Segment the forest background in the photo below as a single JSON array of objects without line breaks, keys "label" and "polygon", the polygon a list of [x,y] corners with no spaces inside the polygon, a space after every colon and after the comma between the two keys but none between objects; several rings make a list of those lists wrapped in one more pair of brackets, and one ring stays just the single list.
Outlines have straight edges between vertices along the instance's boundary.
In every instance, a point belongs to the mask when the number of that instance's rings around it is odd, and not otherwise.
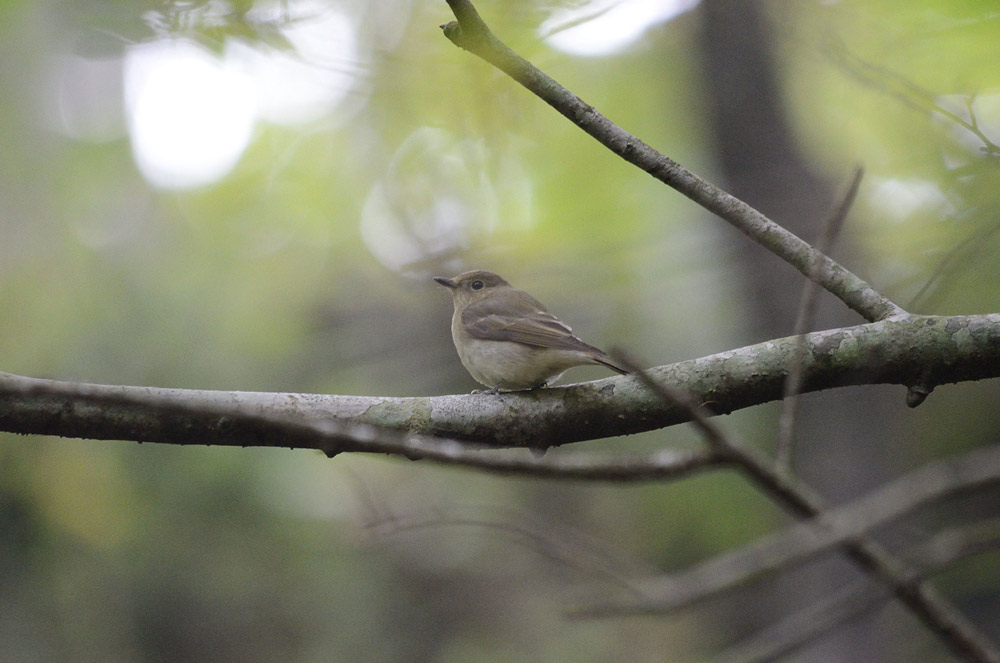
[{"label": "forest background", "polygon": [[[476,386],[458,363],[449,335],[450,299],[429,277],[486,267],[530,291],[596,346],[621,346],[650,365],[666,364],[789,335],[805,279],[688,200],[621,161],[500,73],[450,43],[437,27],[453,18],[445,2],[42,2],[0,2],[0,370],[84,382],[227,390],[418,396],[466,392]],[[683,482],[626,486],[497,476],[390,458],[287,450],[204,448],[1,435],[0,449],[0,639],[8,660],[429,661],[510,660],[700,660],[793,613],[854,574],[832,553],[807,568],[672,616],[567,621],[566,610],[617,590],[622,578],[687,566],[788,524],[787,516],[733,472],[705,472]],[[506,42],[629,131],[813,241],[859,164],[866,174],[834,255],[909,311],[947,315],[1000,311],[1000,251],[996,147],[1000,134],[1000,20],[990,2],[636,2],[552,4],[483,0],[477,8]],[[939,387],[920,408],[908,409],[901,386],[852,387],[803,397],[795,470],[831,502],[847,501],[926,463],[997,441],[995,380]],[[794,649],[787,660],[952,660],[949,650],[902,608],[889,601]],[[991,551],[951,565],[938,581],[946,594],[994,639],[1000,638],[999,557]],[[995,523],[995,491],[938,505],[885,535],[903,550],[946,525]],[[578,446],[614,453],[700,446],[698,434],[679,427]],[[760,449],[772,449],[779,405],[728,415],[718,423]],[[826,294],[814,329],[863,322]],[[605,376],[589,367],[569,374],[573,381]]]}]

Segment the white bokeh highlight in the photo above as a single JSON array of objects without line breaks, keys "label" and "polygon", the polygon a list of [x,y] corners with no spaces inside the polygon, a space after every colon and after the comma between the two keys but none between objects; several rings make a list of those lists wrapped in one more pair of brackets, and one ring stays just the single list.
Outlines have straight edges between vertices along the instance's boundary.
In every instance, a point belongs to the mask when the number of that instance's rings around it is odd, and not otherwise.
[{"label": "white bokeh highlight", "polygon": [[699,0],[592,0],[569,7],[561,7],[554,10],[552,14],[539,28],[539,33],[550,46],[567,54],[582,56],[606,56],[622,51],[638,40],[648,28],[671,19],[697,5]]},{"label": "white bokeh highlight", "polygon": [[231,172],[249,146],[258,121],[279,125],[297,125],[324,120],[349,98],[355,111],[364,104],[368,93],[358,83],[369,79],[369,65],[361,53],[354,21],[343,12],[326,3],[305,1],[294,4],[295,13],[287,17],[260,15],[257,20],[283,20],[282,34],[292,48],[282,50],[235,39],[227,40],[219,54],[185,39],[162,39],[128,48],[124,60],[124,87],[126,122],[137,167],[152,185],[167,189],[183,189],[209,185]]},{"label": "white bokeh highlight", "polygon": [[189,188],[213,182],[231,171],[250,142],[256,117],[256,97],[250,78],[203,48],[184,40],[168,41],[162,40],[130,48],[126,56],[124,73],[127,122],[135,160],[144,177],[152,184],[164,188]]}]

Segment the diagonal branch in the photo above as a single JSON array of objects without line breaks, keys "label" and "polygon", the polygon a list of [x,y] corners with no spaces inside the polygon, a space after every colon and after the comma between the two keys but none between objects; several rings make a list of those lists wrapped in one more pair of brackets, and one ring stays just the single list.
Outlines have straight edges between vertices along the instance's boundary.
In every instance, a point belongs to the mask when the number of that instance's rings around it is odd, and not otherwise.
[{"label": "diagonal branch", "polygon": [[714,657],[712,663],[768,663],[788,656],[827,632],[869,610],[874,609],[892,598],[890,589],[860,580],[835,590],[820,602],[796,610],[778,622],[763,629],[742,642]]},{"label": "diagonal branch", "polygon": [[[578,615],[602,616],[612,614],[661,612],[712,596],[759,573],[776,570],[837,545],[870,576],[891,588],[895,596],[954,651],[968,660],[983,663],[1000,663],[1000,650],[959,611],[884,547],[865,536],[869,530],[911,509],[956,492],[1000,482],[1000,446],[922,468],[853,505],[826,511],[822,500],[790,474],[774,467],[770,460],[751,447],[738,444],[704,426],[713,448],[739,469],[763,491],[797,517],[810,519],[790,529],[786,535],[772,535],[731,554],[717,556],[685,574],[647,582],[646,599],[635,603],[580,611]],[[638,378],[667,404],[678,402],[670,387],[658,383],[645,372],[639,372]]]},{"label": "diagonal branch", "polygon": [[[764,575],[799,563],[838,546],[853,545],[869,532],[921,507],[960,493],[993,486],[1000,483],[1000,445],[967,453],[957,458],[940,461],[920,468],[863,497],[839,507],[820,512],[814,517],[728,553],[717,556],[684,573],[653,579],[638,585],[648,599],[634,604],[609,607],[603,612],[663,612],[695,603]],[[909,576],[902,574],[896,579],[908,582],[920,575],[914,570]]]},{"label": "diagonal branch", "polygon": [[455,44],[492,64],[531,91],[617,155],[648,173],[718,216],[819,284],[869,321],[879,320],[906,313],[903,309],[879,293],[867,283],[746,203],[690,171],[619,127],[560,84],[509,48],[492,33],[469,0],[447,0],[457,20],[442,26],[445,36]]},{"label": "diagonal branch", "polygon": [[[853,619],[863,612],[875,608],[893,597],[889,587],[858,581],[843,587],[816,603],[794,611],[776,623],[760,631],[714,659],[719,663],[742,663],[772,661],[799,649],[811,641],[846,621]],[[922,577],[933,575],[962,559],[995,551],[1000,545],[1000,530],[996,521],[988,521],[968,528],[960,528],[940,533],[928,541],[918,543],[916,549],[909,551],[907,556],[918,562],[917,570]]]}]

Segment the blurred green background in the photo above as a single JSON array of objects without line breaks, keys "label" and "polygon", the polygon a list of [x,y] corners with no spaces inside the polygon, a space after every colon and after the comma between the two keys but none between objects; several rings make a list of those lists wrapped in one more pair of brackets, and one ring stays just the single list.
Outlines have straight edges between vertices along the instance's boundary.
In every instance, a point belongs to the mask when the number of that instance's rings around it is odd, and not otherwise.
[{"label": "blurred green background", "polygon": [[[789,334],[802,279],[685,199],[613,156],[515,83],[445,40],[438,26],[452,19],[443,0],[364,2],[351,0],[135,2],[35,0],[0,4],[0,370],[38,377],[168,387],[412,396],[467,392],[476,386],[458,362],[449,336],[450,297],[429,278],[484,267],[531,291],[592,344],[624,347],[651,364],[665,364]],[[503,478],[395,459],[276,450],[189,448],[0,435],[0,647],[5,661],[699,661],[856,575],[832,558],[811,576],[757,584],[731,599],[669,617],[567,622],[561,613],[580,600],[617,596],[629,576],[683,567],[786,523],[782,513],[733,473],[717,472],[675,484],[622,487]],[[944,314],[1000,311],[1000,188],[993,140],[1000,140],[1000,21],[993,1],[555,2],[480,0],[477,8],[501,38],[618,123],[694,171],[727,186],[811,241],[855,164],[867,175],[836,257],[888,296],[913,311]],[[811,395],[805,399],[797,468],[833,501],[846,499],[931,459],[997,440],[995,382],[941,388],[917,411],[905,409],[902,390],[872,387]],[[948,653],[909,616],[890,604],[800,649],[786,660],[949,660]],[[998,556],[966,559],[942,579],[941,590],[998,639]],[[904,549],[937,528],[997,513],[997,496],[978,495],[891,533]],[[625,452],[699,443],[689,431],[678,429],[576,446],[581,449]],[[721,421],[744,439],[769,449],[777,408],[763,407]],[[827,300],[819,327],[860,322]],[[572,371],[571,381],[604,376],[596,367]]]}]

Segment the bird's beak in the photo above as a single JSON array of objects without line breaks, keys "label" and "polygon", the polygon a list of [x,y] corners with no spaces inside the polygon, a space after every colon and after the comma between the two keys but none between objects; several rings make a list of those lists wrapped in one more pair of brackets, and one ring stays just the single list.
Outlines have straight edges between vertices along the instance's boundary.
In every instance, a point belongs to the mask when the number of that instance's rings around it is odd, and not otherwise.
[{"label": "bird's beak", "polygon": [[459,286],[451,279],[444,277],[437,276],[432,279],[441,285],[442,285],[451,289],[455,289]]}]

